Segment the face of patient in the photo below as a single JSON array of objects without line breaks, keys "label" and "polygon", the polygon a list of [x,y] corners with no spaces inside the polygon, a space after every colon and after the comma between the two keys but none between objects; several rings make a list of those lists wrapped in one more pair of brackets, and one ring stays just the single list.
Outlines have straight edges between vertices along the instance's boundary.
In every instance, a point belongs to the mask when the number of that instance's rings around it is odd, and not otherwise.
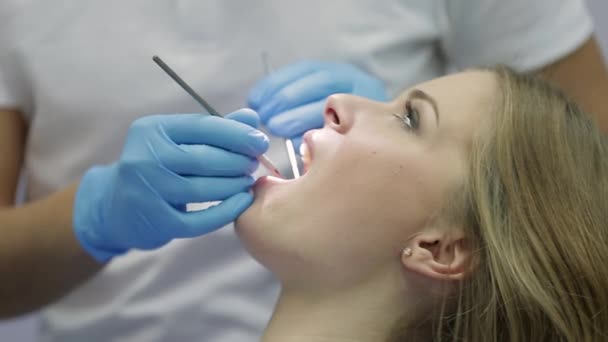
[{"label": "face of patient", "polygon": [[237,221],[237,232],[250,253],[273,272],[285,283],[340,287],[363,281],[376,273],[399,264],[399,254],[412,236],[432,224],[448,193],[466,178],[466,159],[473,136],[478,133],[485,115],[491,112],[497,91],[497,84],[492,72],[472,71],[438,79],[410,88],[391,103],[379,103],[348,95],[334,95],[327,100],[324,128],[306,133],[306,139],[311,158],[306,175],[296,180],[280,180],[262,177],[255,185],[255,202]]}]

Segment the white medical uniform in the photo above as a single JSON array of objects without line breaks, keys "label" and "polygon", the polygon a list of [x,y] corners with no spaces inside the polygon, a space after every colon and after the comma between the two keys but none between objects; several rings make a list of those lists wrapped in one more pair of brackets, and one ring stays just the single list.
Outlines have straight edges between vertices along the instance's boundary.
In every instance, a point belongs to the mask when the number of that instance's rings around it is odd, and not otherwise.
[{"label": "white medical uniform", "polygon": [[[592,24],[581,0],[400,0],[225,1],[221,0],[3,0],[0,4],[0,107],[20,107],[30,125],[24,169],[28,178],[27,200],[37,200],[78,179],[92,165],[113,161],[119,156],[129,124],[140,116],[157,113],[202,112],[198,105],[150,60],[157,53],[224,114],[246,105],[248,90],[264,75],[260,54],[266,50],[275,68],[306,58],[352,62],[385,81],[392,96],[407,86],[445,73],[449,68],[506,63],[525,71],[551,63],[576,49],[592,34]],[[202,238],[176,241],[154,252],[135,251],[114,259],[100,274],[41,312],[41,341],[121,341],[125,342],[188,341],[238,342],[258,340],[271,312],[279,288],[272,276],[245,253],[230,226]],[[283,151],[276,143],[275,157]]]}]

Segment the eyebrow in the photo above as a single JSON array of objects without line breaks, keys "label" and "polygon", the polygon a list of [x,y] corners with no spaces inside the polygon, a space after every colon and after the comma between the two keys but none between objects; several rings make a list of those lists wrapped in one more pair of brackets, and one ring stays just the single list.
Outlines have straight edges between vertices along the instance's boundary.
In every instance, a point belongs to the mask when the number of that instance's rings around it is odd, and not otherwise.
[{"label": "eyebrow", "polygon": [[433,97],[432,97],[427,93],[419,89],[414,89],[410,92],[409,97],[411,99],[418,99],[423,100],[431,104],[432,108],[433,107],[436,118],[437,124],[439,123],[439,112],[437,103]]}]

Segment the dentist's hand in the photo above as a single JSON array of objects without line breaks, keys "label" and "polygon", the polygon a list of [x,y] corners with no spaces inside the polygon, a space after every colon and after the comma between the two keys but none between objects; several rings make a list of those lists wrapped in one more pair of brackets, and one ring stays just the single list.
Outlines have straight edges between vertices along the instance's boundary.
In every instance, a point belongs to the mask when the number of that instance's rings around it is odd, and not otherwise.
[{"label": "dentist's hand", "polygon": [[249,105],[260,114],[262,121],[273,135],[289,138],[298,137],[310,129],[319,128],[323,125],[323,111],[326,98],[334,93],[348,93],[380,101],[385,101],[387,97],[385,89],[382,82],[353,65],[347,64],[312,61],[306,61],[290,65],[275,72],[260,81],[252,90],[249,97]]},{"label": "dentist's hand", "polygon": [[[74,204],[73,223],[76,236],[84,249],[96,259],[103,262],[130,249],[153,249],[161,246],[176,238],[195,237],[215,230],[235,220],[252,202],[252,196],[248,191],[253,183],[251,174],[259,166],[255,158],[268,149],[268,138],[255,128],[260,124],[256,113],[250,110],[241,110],[226,116],[232,120],[198,114],[155,115],[136,120],[130,128],[122,154],[118,162],[105,166],[96,166],[89,170],[81,180]],[[183,209],[188,202],[224,201],[218,205],[201,211],[187,212]]]}]

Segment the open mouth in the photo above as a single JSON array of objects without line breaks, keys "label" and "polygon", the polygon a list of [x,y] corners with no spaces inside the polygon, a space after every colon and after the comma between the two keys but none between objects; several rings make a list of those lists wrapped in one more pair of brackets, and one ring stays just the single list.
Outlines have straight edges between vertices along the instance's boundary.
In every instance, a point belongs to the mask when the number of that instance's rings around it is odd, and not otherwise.
[{"label": "open mouth", "polygon": [[308,177],[308,173],[311,171],[313,162],[315,158],[315,137],[318,132],[322,130],[316,129],[306,132],[304,135],[299,150],[301,162],[300,172],[301,174],[299,178],[294,178],[290,177],[282,178],[269,175],[258,178],[255,189],[261,191],[264,189],[278,185],[291,185],[299,183]]},{"label": "open mouth", "polygon": [[260,180],[265,182],[268,180],[274,183],[281,183],[283,184],[296,182],[307,174],[310,169],[313,160],[314,150],[314,133],[315,129],[306,133],[303,137],[302,142],[299,148],[300,160],[301,160],[300,175],[298,178],[286,177],[288,178],[281,178],[270,176],[260,177],[265,179],[265,180]]}]

